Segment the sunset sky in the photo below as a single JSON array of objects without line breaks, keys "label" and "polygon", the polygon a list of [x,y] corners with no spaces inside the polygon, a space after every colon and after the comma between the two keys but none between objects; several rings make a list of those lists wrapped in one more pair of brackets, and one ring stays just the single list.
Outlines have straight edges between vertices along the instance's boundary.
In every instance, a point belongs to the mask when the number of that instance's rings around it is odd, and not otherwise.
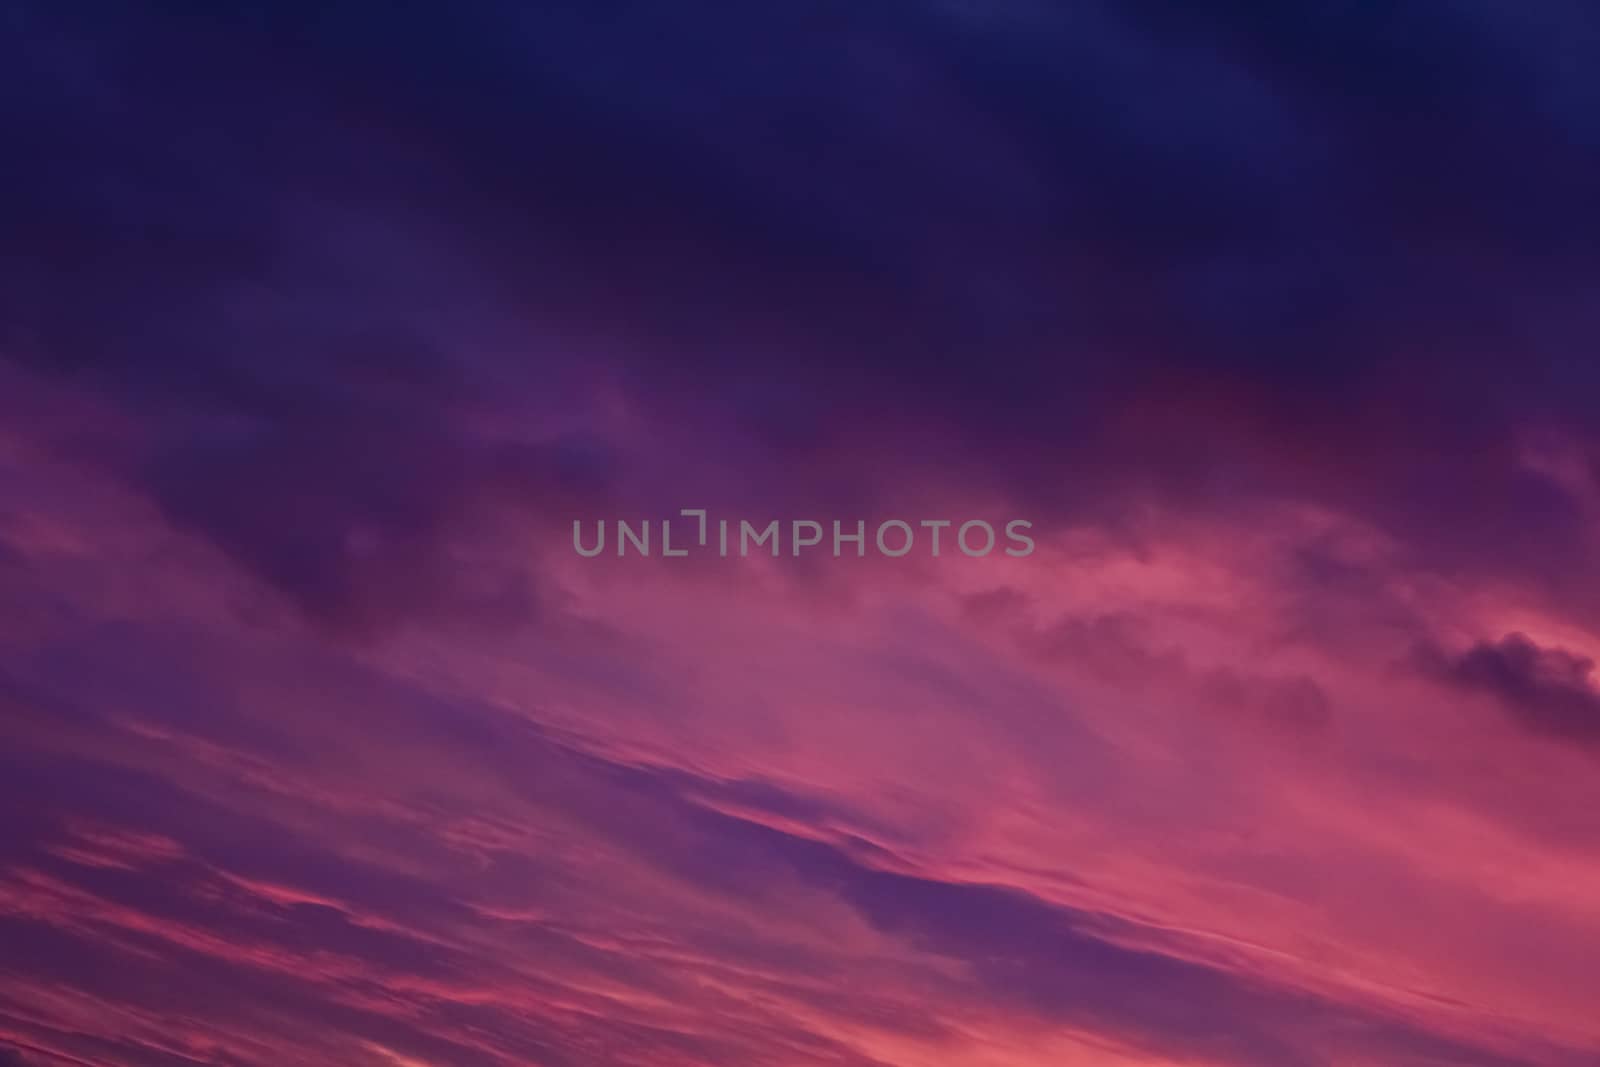
[{"label": "sunset sky", "polygon": [[[489,0],[473,3],[0,0],[0,1067],[1591,1067],[1600,1062],[1600,101],[1600,13],[1590,0]],[[662,522],[688,507],[725,520],[867,523],[869,551],[674,557],[576,553],[572,524]],[[870,531],[887,520],[1030,521],[1032,554],[877,553]]]}]

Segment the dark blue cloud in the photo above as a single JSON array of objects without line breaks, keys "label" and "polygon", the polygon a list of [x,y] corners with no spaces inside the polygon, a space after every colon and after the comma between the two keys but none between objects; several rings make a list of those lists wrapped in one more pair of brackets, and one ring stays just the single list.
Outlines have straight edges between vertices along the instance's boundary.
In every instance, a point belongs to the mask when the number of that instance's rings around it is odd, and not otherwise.
[{"label": "dark blue cloud", "polygon": [[[932,426],[954,455],[976,455],[1043,516],[1112,512],[1117,495],[1149,488],[1186,507],[1257,493],[1310,497],[1370,518],[1436,565],[1510,568],[1559,592],[1562,571],[1582,566],[1579,515],[1566,489],[1520,469],[1517,435],[1526,425],[1555,426],[1594,450],[1595,320],[1583,282],[1600,264],[1600,123],[1591,107],[1600,43],[1585,7],[1560,1],[1523,14],[1492,4],[1093,4],[748,5],[697,3],[486,5],[14,5],[0,131],[18,163],[0,180],[8,231],[0,321],[7,356],[107,391],[160,426],[147,457],[125,476],[152,491],[171,515],[327,620],[382,613],[361,597],[399,572],[431,573],[462,498],[496,492],[521,461],[477,446],[461,414],[541,393],[562,404],[589,358],[527,331],[598,339],[643,411],[659,422],[730,406],[729,429],[788,464],[870,424]],[[389,546],[373,560],[342,548],[363,528]],[[249,481],[296,488],[263,505],[241,499]],[[535,487],[560,479],[557,457],[533,461]],[[534,511],[559,512],[562,498],[532,488]],[[1130,424],[1129,413],[1168,408],[1178,415]]]},{"label": "dark blue cloud", "polygon": [[1419,661],[1428,673],[1462,690],[1486,694],[1502,706],[1516,722],[1530,732],[1587,746],[1600,746],[1600,692],[1593,681],[1594,661],[1561,649],[1541,647],[1521,633],[1512,633],[1495,642],[1481,642],[1454,656],[1428,647],[1419,652]]}]

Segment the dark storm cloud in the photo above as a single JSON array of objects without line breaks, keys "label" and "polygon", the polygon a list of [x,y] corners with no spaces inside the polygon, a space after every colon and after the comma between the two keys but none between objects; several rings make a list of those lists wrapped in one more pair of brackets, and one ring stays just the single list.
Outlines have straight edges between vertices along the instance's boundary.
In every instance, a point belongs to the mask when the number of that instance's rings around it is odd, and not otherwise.
[{"label": "dark storm cloud", "polygon": [[1495,642],[1482,642],[1453,657],[1433,648],[1419,652],[1419,661],[1430,673],[1463,690],[1479,692],[1493,697],[1520,725],[1532,732],[1600,748],[1600,691],[1593,680],[1594,660],[1560,649],[1541,647],[1521,633],[1512,633]]},{"label": "dark storm cloud", "polygon": [[[397,151],[380,133],[346,129],[316,77],[297,78],[241,28],[211,39],[182,19],[92,7],[69,10],[14,4],[3,128],[12,158],[26,161],[3,178],[10,235],[0,265],[6,284],[1,330],[6,358],[105,394],[144,421],[141,433],[95,442],[87,457],[148,492],[176,523],[206,537],[321,621],[358,628],[417,609],[463,610],[512,622],[534,610],[533,594],[494,594],[495,605],[444,574],[449,538],[492,506],[565,506],[603,490],[612,469],[605,445],[568,433],[541,440],[482,441],[468,424],[508,388],[506,376],[472,355],[496,329],[490,283],[463,266],[429,232],[422,203],[431,178],[426,160]],[[561,375],[531,368],[542,386],[554,390]]]},{"label": "dark storm cloud", "polygon": [[[524,475],[517,461],[473,441],[469,413],[496,410],[506,383],[559,396],[577,358],[533,337],[471,359],[480,335],[513,323],[607,339],[614,370],[663,424],[690,408],[781,452],[804,454],[870,424],[935,431],[952,458],[976,456],[1041,514],[1113,514],[1116,495],[1148,488],[1177,503],[1214,506],[1248,493],[1309,496],[1372,518],[1439,565],[1509,567],[1559,588],[1557,568],[1579,557],[1581,518],[1566,489],[1521,468],[1515,435],[1529,422],[1558,426],[1592,449],[1595,315],[1578,281],[1600,265],[1593,189],[1600,178],[1598,39],[1585,7],[1558,1],[1526,14],[1487,4],[1210,6],[1135,0],[1119,4],[588,4],[216,8],[14,5],[3,128],[16,165],[7,171],[6,355],[97,385],[160,423],[134,472],[172,516],[326,620],[368,619],[454,598],[436,576],[463,504]],[[559,502],[537,488],[570,466],[555,454],[533,459],[534,510]]]}]

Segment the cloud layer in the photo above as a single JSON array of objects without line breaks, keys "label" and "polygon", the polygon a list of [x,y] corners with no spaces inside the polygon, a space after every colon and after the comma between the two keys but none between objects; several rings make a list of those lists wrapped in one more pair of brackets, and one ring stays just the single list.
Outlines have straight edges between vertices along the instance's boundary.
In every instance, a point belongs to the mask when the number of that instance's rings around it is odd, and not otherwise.
[{"label": "cloud layer", "polygon": [[[1206,1067],[1573,1067],[1594,1062],[1600,910],[1596,570],[1600,472],[1595,370],[1600,27],[1582,3],[1341,5],[1043,3],[276,5],[264,10],[11,2],[0,65],[0,555],[0,1063],[96,1065],[732,1065]],[[1029,518],[1039,549],[1030,558],[579,558],[571,521],[663,519],[688,506],[730,519]]]}]

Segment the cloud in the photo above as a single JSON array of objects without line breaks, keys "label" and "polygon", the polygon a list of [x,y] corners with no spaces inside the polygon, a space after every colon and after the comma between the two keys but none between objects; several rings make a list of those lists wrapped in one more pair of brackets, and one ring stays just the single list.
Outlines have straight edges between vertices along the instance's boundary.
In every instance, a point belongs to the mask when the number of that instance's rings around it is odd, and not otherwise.
[{"label": "cloud", "polygon": [[[470,503],[520,481],[536,515],[572,508],[550,482],[617,475],[627,463],[603,437],[543,431],[550,410],[589,411],[596,379],[623,390],[646,438],[669,439],[689,419],[757,463],[736,484],[760,485],[767,465],[872,445],[877,461],[829,469],[838,494],[879,490],[926,449],[954,475],[1000,483],[1042,517],[1120,515],[1150,492],[1174,506],[1228,509],[1240,496],[1306,497],[1372,518],[1440,568],[1503,567],[1561,590],[1560,565],[1584,566],[1583,519],[1567,493],[1517,463],[1517,432],[1531,421],[1556,420],[1592,444],[1600,427],[1575,398],[1598,384],[1579,352],[1598,324],[1561,276],[1595,265],[1576,233],[1600,159],[1581,101],[1595,80],[1585,67],[1545,60],[1586,36],[1581,8],[1558,2],[1536,21],[1478,5],[1274,12],[1243,4],[1201,13],[1155,1],[978,19],[947,7],[838,12],[818,21],[766,9],[646,5],[605,16],[558,7],[400,13],[353,5],[338,17],[291,3],[266,16],[152,11],[81,22],[41,4],[21,5],[33,50],[6,67],[23,109],[0,115],[24,165],[8,172],[9,202],[36,204],[7,253],[6,356],[103,390],[153,423],[127,474],[171,515],[322,620],[370,621],[473,598],[444,579]],[[509,423],[536,439],[531,457],[483,432]]]},{"label": "cloud", "polygon": [[1521,633],[1511,633],[1496,642],[1481,642],[1454,656],[1430,647],[1419,652],[1420,661],[1430,674],[1461,690],[1486,694],[1498,702],[1518,724],[1533,733],[1566,740],[1586,746],[1600,746],[1600,691],[1593,682],[1594,660],[1557,648],[1543,648]]},{"label": "cloud", "polygon": [[[1592,664],[1519,635],[1417,657],[1444,692],[1407,709],[1374,659],[1501,594],[1578,632],[1595,627],[1600,448],[1593,299],[1599,45],[1582,2],[1269,5],[1233,2],[762,5],[721,0],[620,4],[65,5],[17,0],[0,53],[0,533],[0,838],[18,970],[0,976],[0,1014],[33,1021],[88,1062],[351,1062],[377,1054],[428,1063],[978,1063],[1075,1058],[1079,1041],[1225,1065],[1585,1063],[1592,1044],[1592,787],[1550,772],[1561,751],[1482,777],[1505,730],[1462,731],[1456,702],[1478,693],[1532,734],[1600,744]],[[1037,522],[1037,569],[1003,575],[874,560],[857,568],[583,568],[564,547],[571,519],[669,514],[684,506],[817,517],[922,503],[1013,511]]]}]

